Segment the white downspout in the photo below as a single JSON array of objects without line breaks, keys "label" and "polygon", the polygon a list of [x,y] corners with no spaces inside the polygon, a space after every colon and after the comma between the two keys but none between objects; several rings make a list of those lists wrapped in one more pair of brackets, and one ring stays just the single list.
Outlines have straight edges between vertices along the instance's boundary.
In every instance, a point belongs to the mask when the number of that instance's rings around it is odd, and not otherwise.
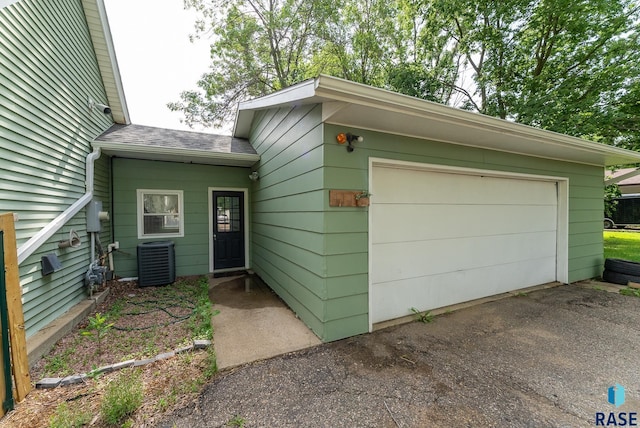
[{"label": "white downspout", "polygon": [[[94,164],[101,154],[100,148],[94,148],[93,152],[89,153],[86,158],[85,194],[22,245],[18,249],[18,264],[20,264],[36,251],[50,238],[57,232],[72,218],[93,199],[94,187]],[[93,261],[94,255],[94,237],[92,234],[92,239],[91,248]]]}]

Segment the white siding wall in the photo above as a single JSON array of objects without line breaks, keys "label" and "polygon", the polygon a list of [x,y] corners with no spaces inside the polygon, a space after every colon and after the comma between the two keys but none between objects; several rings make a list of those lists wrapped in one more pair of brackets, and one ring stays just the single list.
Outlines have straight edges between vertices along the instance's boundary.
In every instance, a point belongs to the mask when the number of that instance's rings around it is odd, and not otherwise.
[{"label": "white siding wall", "polygon": [[[16,212],[21,220],[16,224],[18,245],[22,244],[85,193],[85,157],[91,151],[90,142],[111,125],[111,118],[87,109],[87,97],[105,103],[106,97],[80,0],[22,0],[0,10],[0,212]],[[86,233],[85,219],[83,210],[38,251],[21,264],[20,270],[27,334],[31,335],[85,297],[82,280],[89,261],[89,239]],[[63,270],[42,278],[40,260],[43,254],[55,252],[63,264]],[[68,237],[70,229],[77,230],[82,240],[81,248],[58,250],[56,242]],[[104,160],[97,166],[102,175],[97,182],[99,195],[109,197],[108,163]]]}]

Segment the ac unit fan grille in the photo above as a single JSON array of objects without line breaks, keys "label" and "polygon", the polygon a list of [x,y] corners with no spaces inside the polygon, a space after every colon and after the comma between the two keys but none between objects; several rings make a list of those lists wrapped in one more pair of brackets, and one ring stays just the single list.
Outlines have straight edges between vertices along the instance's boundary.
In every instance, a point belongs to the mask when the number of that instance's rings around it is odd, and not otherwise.
[{"label": "ac unit fan grille", "polygon": [[176,275],[175,272],[175,254],[174,243],[170,241],[165,241],[161,242],[153,242],[140,244],[137,248],[138,264],[138,286],[149,286],[166,285],[175,282]]}]

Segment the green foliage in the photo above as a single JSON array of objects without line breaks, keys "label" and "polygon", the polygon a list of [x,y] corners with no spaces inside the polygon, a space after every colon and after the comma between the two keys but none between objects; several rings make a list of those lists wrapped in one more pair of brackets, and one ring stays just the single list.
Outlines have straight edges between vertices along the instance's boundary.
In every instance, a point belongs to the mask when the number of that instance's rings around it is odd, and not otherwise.
[{"label": "green foliage", "polygon": [[88,336],[97,342],[97,351],[99,355],[101,352],[101,342],[105,335],[110,331],[114,324],[112,323],[108,323],[108,316],[104,316],[100,313],[96,313],[94,317],[89,317],[88,319],[89,323],[85,330],[80,333],[84,336]]},{"label": "green foliage", "polygon": [[65,401],[57,406],[54,415],[50,418],[49,425],[50,428],[78,428],[87,425],[91,422],[92,416],[91,412],[87,409],[83,409],[79,403],[70,404]]},{"label": "green foliage", "polygon": [[431,314],[430,311],[426,311],[422,312],[417,309],[414,307],[412,307],[411,310],[415,315],[416,316],[416,320],[422,323],[430,323],[434,321],[434,315]]},{"label": "green foliage", "polygon": [[216,374],[218,370],[216,357],[214,347],[210,346],[207,350],[207,355],[205,361],[205,367],[203,373],[206,380],[210,379]]},{"label": "green foliage", "polygon": [[63,355],[58,355],[49,357],[45,357],[46,361],[44,369],[45,373],[52,375],[53,374],[68,375],[70,374],[69,363],[68,359],[72,353],[66,353]]},{"label": "green foliage", "polygon": [[111,320],[115,320],[119,318],[126,304],[126,300],[124,298],[120,298],[111,304],[111,306],[109,310],[105,316],[109,319]]},{"label": "green foliage", "polygon": [[619,292],[620,294],[630,296],[636,297],[640,297],[640,289],[628,287],[627,288],[621,289]]},{"label": "green foliage", "polygon": [[604,199],[605,204],[605,208],[604,212],[606,217],[611,218],[615,212],[617,208],[618,202],[615,198],[620,197],[621,193],[617,184],[613,184],[611,185],[605,186]]},{"label": "green foliage", "polygon": [[211,323],[211,319],[213,315],[212,305],[208,295],[208,289],[209,285],[208,280],[205,276],[199,279],[197,286],[196,306],[189,320],[189,325],[192,332],[192,339],[206,339],[211,340],[213,337],[213,331]]},{"label": "green foliage", "polygon": [[122,424],[128,416],[129,416],[142,405],[143,399],[143,385],[140,372],[137,370],[132,372],[126,371],[120,374],[120,376],[107,385],[101,404],[101,414],[104,421],[110,425]]},{"label": "green foliage", "polygon": [[244,427],[246,422],[245,419],[238,415],[235,415],[234,417],[229,420],[226,424],[226,426],[243,428]]},{"label": "green foliage", "polygon": [[615,258],[632,261],[640,262],[640,233],[630,232],[622,232],[604,231],[604,254],[605,258]]},{"label": "green foliage", "polygon": [[219,124],[233,115],[237,102],[269,93],[323,73],[555,131],[629,148],[640,147],[640,107],[637,102],[640,92],[639,6],[626,0],[586,0],[578,2],[543,0],[482,0],[471,2],[464,0],[316,0],[186,0],[184,4],[200,13],[195,37],[212,36],[211,67],[198,83],[196,89],[183,92],[180,101],[169,104],[171,110],[184,112],[186,124]]},{"label": "green foliage", "polygon": [[236,102],[284,88],[311,76],[307,72],[309,52],[320,50],[322,44],[319,35],[325,31],[326,23],[331,15],[333,2],[328,0],[307,1],[298,0],[186,0],[185,5],[202,13],[202,18],[196,25],[197,36],[209,34],[215,38],[211,48],[212,68],[197,82],[198,90],[181,93],[181,101],[169,104],[170,109],[184,111],[186,124],[201,123],[207,125],[219,124],[233,114]]}]

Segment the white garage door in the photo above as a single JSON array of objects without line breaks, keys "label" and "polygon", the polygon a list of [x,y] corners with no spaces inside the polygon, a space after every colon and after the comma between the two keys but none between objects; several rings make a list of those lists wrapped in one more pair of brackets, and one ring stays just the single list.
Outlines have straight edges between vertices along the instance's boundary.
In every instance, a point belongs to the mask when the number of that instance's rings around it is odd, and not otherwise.
[{"label": "white garage door", "polygon": [[372,171],[370,219],[370,316],[373,323],[410,315],[412,307],[424,311],[556,280],[558,205],[557,182],[530,179],[475,175],[468,173],[457,173],[374,165]]}]

